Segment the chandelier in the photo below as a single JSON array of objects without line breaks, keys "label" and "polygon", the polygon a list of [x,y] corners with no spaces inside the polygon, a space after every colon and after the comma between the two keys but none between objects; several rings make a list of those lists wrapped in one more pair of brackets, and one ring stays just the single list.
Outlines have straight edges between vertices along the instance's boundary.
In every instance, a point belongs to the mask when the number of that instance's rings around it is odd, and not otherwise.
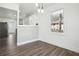
[{"label": "chandelier", "polygon": [[43,3],[36,3],[35,5],[37,8],[38,13],[44,13],[44,7]]}]

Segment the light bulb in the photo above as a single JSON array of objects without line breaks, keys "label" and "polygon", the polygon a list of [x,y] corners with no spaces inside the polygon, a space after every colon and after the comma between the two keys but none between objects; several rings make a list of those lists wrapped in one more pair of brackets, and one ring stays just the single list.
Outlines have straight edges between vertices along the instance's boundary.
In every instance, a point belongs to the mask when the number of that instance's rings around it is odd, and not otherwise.
[{"label": "light bulb", "polygon": [[44,9],[41,9],[41,13],[44,13]]},{"label": "light bulb", "polygon": [[40,9],[37,10],[39,14],[41,11]]}]

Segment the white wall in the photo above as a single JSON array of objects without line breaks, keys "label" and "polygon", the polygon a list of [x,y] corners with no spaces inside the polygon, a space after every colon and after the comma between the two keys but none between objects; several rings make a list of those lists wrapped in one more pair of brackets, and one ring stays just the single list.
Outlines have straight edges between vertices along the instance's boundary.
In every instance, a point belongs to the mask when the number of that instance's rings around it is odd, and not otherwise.
[{"label": "white wall", "polygon": [[8,22],[8,29],[9,27],[8,32],[11,33],[16,33],[16,28],[17,24],[16,26],[16,20],[11,20],[9,21]]},{"label": "white wall", "polygon": [[38,40],[38,31],[39,33],[38,29],[39,29],[38,24],[37,26],[35,25],[38,21],[37,17],[38,19],[37,15],[34,14],[34,15],[27,17],[26,16],[23,20],[23,25],[19,25],[17,31],[17,45],[19,45],[29,42]]},{"label": "white wall", "polygon": [[[56,45],[64,48],[69,49],[73,51],[79,52],[79,25],[78,27],[79,23],[79,4],[54,4],[56,5],[51,5],[50,7],[46,9],[44,14],[40,14],[39,16],[40,16],[39,30],[40,28],[39,32],[39,38],[43,41]],[[62,8],[64,8],[64,33],[61,33],[51,32],[50,28],[51,28],[50,22],[50,18],[51,12]]]},{"label": "white wall", "polygon": [[25,42],[32,41],[36,40],[38,37],[38,26],[28,25],[30,26],[26,25],[22,26],[24,25],[20,26],[22,25],[18,26],[17,35],[17,44],[19,45]]},{"label": "white wall", "polygon": [[23,25],[19,25],[17,31],[17,45],[25,44],[25,43],[30,42],[33,41],[31,42],[38,40],[38,34],[39,30],[38,32],[39,27],[35,25],[38,21],[37,17],[35,16],[37,15],[31,15],[33,16],[25,17],[23,20]]}]

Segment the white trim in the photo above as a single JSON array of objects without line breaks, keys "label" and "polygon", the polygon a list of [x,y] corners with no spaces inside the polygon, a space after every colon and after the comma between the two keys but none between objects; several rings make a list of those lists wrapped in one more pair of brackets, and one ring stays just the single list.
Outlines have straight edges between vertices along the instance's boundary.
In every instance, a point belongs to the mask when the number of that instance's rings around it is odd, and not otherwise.
[{"label": "white trim", "polygon": [[17,43],[17,46],[21,46],[21,45],[33,42],[40,40],[41,41],[46,42],[50,44],[58,46],[62,48],[70,50],[78,53],[79,51],[78,51],[74,49],[72,49],[65,47],[59,45],[54,43],[54,41],[52,44],[52,42],[41,39],[35,39],[33,40],[27,41],[25,42]]},{"label": "white trim", "polygon": [[29,43],[40,40],[38,39],[34,39],[32,40],[19,43],[17,43],[17,47],[18,46]]},{"label": "white trim", "polygon": [[72,50],[71,48],[62,46],[53,42],[41,39],[39,40],[50,44],[53,45],[66,49],[77,53],[79,52],[79,50],[75,50],[74,47]]},{"label": "white trim", "polygon": [[37,25],[18,25],[16,26],[23,27],[33,27]]}]

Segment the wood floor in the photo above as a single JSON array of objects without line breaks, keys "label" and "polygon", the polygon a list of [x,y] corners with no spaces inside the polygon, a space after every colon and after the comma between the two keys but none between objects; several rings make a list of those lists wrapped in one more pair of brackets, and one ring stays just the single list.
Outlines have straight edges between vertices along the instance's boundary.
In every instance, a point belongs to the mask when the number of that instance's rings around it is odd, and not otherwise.
[{"label": "wood floor", "polygon": [[[58,47],[54,45],[49,44],[41,41],[37,41],[30,43],[22,45],[17,47],[16,44],[16,39],[13,38],[15,37],[10,36],[10,37],[6,39],[5,37],[5,39],[1,38],[0,39],[0,56],[79,56],[79,54],[75,52],[73,52],[69,50]],[[1,41],[1,39],[2,39],[2,40]]]}]

